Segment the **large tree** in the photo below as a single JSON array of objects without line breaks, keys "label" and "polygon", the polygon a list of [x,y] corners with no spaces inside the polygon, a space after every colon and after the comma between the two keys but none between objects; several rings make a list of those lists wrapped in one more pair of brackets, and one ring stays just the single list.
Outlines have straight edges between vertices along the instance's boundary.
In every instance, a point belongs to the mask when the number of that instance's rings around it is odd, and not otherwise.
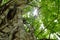
[{"label": "large tree", "polygon": [[[23,9],[26,5],[26,4],[30,2],[30,0],[7,0],[9,1],[5,0],[8,1],[3,4],[1,3],[0,6],[0,36],[1,34],[0,40],[36,40],[35,36],[33,35],[35,34],[30,33],[25,31],[23,20],[22,16],[23,10]],[[2,0],[0,1],[2,2]],[[33,30],[32,29],[32,31],[33,31]]]}]

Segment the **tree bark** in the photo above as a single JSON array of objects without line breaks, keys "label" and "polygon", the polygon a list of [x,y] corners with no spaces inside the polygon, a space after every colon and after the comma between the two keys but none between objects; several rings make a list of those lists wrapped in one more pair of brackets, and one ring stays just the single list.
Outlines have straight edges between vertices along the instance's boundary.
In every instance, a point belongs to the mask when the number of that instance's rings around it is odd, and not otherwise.
[{"label": "tree bark", "polygon": [[[35,36],[33,35],[34,37],[32,38],[32,36],[31,33],[27,33],[24,28],[24,30],[23,19],[22,19],[22,12],[21,11],[23,9],[23,7],[25,7],[23,1],[20,1],[21,3],[20,3],[20,6],[18,6],[19,5],[19,2],[14,0],[15,1],[9,4],[6,4],[6,5],[10,5],[7,10],[7,9],[1,14],[1,16],[0,16],[0,40],[35,40],[36,39]],[[3,9],[0,11],[0,14]],[[18,4],[18,5],[15,5],[15,4]],[[16,6],[16,9],[14,8]],[[12,12],[11,10],[13,10]],[[9,15],[8,13],[10,13]],[[15,15],[13,13],[15,13]],[[9,16],[7,17],[7,16]],[[13,17],[13,16],[15,16]],[[9,19],[9,18],[11,18]],[[22,5],[21,5],[22,4]],[[1,8],[0,8],[1,9]],[[14,11],[15,10],[15,11]],[[11,17],[12,17],[12,18]],[[34,38],[35,38],[35,39]]]}]

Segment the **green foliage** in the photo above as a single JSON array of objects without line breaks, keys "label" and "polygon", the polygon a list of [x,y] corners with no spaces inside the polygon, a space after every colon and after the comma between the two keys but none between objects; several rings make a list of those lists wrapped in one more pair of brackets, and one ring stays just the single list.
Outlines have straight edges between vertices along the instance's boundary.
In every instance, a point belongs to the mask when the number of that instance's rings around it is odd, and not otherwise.
[{"label": "green foliage", "polygon": [[[31,8],[34,6],[40,7],[41,5],[40,12],[42,13],[40,15],[42,15],[42,16],[39,16],[41,18],[42,17],[42,19],[40,19],[40,20],[42,20],[43,23],[44,23],[45,28],[47,28],[47,30],[49,30],[48,32],[46,32],[45,35],[44,32],[42,32],[39,34],[38,38],[43,38],[46,37],[47,35],[49,35],[49,32],[52,33],[60,32],[60,29],[59,29],[60,27],[59,26],[60,26],[60,14],[59,13],[60,13],[59,9],[60,10],[60,8],[57,7],[60,7],[60,6],[59,6],[60,4],[59,5],[60,1],[57,0],[41,0],[41,2],[33,1],[32,4],[33,5]],[[29,20],[27,19],[29,21],[29,24],[30,22],[33,22],[33,26],[37,29],[35,30],[35,35],[37,36],[38,34],[41,30],[39,30],[39,27],[40,27],[39,21],[38,22],[36,22],[37,20],[35,21],[35,19],[32,19],[33,17],[29,18]],[[42,23],[40,22],[40,23]],[[39,5],[39,6],[38,5]],[[28,8],[29,9],[29,8]],[[39,20],[39,19],[38,19]],[[35,23],[36,22],[36,23]],[[38,25],[39,25],[39,26]],[[36,27],[35,27],[36,26]]]},{"label": "green foliage", "polygon": [[2,0],[2,4],[0,5],[2,5],[9,1],[10,0]]},{"label": "green foliage", "polygon": [[[55,22],[53,21],[56,20],[58,21],[58,17],[59,15],[58,11],[59,11],[57,7],[59,6],[55,3],[59,3],[58,2],[54,0],[54,1],[47,0],[49,1],[47,1],[42,1],[41,4],[42,6],[41,11],[43,16],[42,21],[43,19],[44,25],[45,25],[47,29],[51,30],[52,33],[52,30],[54,34],[54,32],[58,32],[60,29],[59,30],[60,27],[59,26],[55,26],[58,25],[58,22]],[[43,4],[43,2],[44,2],[44,3]]]}]

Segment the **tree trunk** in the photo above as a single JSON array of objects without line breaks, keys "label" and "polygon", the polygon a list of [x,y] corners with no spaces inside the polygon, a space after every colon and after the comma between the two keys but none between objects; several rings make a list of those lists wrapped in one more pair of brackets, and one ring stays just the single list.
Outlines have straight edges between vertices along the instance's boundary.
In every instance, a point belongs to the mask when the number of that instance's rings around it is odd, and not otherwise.
[{"label": "tree trunk", "polygon": [[[24,28],[24,30],[23,19],[22,19],[22,12],[21,12],[22,7],[24,7],[24,5],[23,2],[20,1],[23,4],[17,7],[17,5],[16,4],[20,4],[18,2],[16,3],[16,0],[15,3],[14,2],[13,3],[7,4],[5,6],[7,5],[8,6],[9,5],[8,9],[6,9],[6,10],[2,8],[0,8],[0,10],[1,10],[0,13],[2,13],[2,14],[0,14],[0,40],[36,40],[35,36],[33,35],[33,38],[32,36],[31,33],[27,33]],[[3,10],[5,10],[4,12]],[[2,10],[1,9],[2,9]]]}]

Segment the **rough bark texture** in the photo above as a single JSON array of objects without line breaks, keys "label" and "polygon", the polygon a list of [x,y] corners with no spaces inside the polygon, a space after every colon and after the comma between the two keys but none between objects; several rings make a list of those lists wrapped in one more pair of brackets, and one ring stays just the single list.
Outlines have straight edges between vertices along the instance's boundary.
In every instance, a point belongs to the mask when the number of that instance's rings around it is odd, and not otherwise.
[{"label": "rough bark texture", "polygon": [[[24,28],[23,22],[22,19],[23,21],[22,16],[21,12],[22,13],[21,11],[23,7],[24,7],[26,2],[23,0],[18,1],[20,0],[14,0],[14,2],[12,1],[8,2],[10,3],[5,4],[5,7],[4,4],[1,8],[0,6],[0,40],[36,40],[35,36],[33,36],[35,35],[31,33],[27,33]],[[32,30],[31,29],[31,31],[32,31]]]}]

